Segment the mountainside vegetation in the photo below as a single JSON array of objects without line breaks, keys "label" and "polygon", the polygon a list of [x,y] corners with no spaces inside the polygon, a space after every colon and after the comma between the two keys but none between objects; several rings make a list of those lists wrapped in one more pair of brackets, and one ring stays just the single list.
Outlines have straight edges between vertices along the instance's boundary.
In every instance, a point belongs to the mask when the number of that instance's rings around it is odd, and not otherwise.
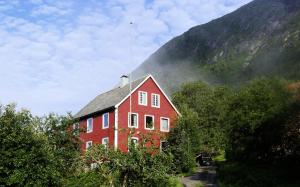
[{"label": "mountainside vegetation", "polygon": [[[169,142],[171,146],[184,149],[183,153],[190,153],[190,155],[195,155],[203,152],[215,156],[223,155],[227,161],[219,162],[218,173],[220,181],[220,186],[299,186],[300,182],[296,173],[300,167],[300,104],[299,100],[300,92],[300,87],[299,83],[291,83],[285,80],[277,78],[257,78],[238,88],[233,88],[229,86],[213,86],[200,82],[189,83],[181,87],[173,96],[173,101],[182,113],[177,125],[170,134]],[[183,162],[177,165],[183,166],[187,165],[191,166],[188,155],[181,154],[180,158],[176,156],[179,151],[172,151],[176,161]],[[181,146],[181,141],[185,141],[185,147]],[[183,131],[186,135],[182,138]],[[180,160],[184,157],[184,161]]]},{"label": "mountainside vegetation", "polygon": [[153,74],[168,92],[169,94],[180,87],[181,84],[191,81],[200,80],[212,84],[225,84],[238,86],[258,76],[277,76],[292,80],[300,80],[300,0],[255,0],[229,14],[205,24],[194,27],[183,34],[169,41],[148,58],[144,63],[133,72],[134,76],[138,77],[145,74]]}]

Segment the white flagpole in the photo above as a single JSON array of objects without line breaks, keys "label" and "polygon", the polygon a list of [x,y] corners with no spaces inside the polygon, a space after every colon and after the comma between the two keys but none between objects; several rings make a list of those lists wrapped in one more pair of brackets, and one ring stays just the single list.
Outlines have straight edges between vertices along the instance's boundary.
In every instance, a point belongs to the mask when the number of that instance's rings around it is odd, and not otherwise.
[{"label": "white flagpole", "polygon": [[[129,76],[129,84],[130,98],[129,96],[130,104],[130,116],[129,120],[130,119],[129,121],[131,127],[132,121],[132,99],[131,95],[132,87],[132,76],[130,71]],[[133,34],[133,30],[132,28],[133,24],[134,23],[130,22],[130,32],[131,30],[130,35],[130,58],[132,64],[132,46]]]}]

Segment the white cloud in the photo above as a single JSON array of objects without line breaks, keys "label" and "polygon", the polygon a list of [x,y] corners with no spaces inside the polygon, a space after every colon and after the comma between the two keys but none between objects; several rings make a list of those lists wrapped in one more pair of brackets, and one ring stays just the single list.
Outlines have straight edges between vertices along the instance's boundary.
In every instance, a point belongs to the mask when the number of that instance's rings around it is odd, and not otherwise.
[{"label": "white cloud", "polygon": [[[5,104],[12,102],[17,102],[19,106],[31,109],[33,113],[39,115],[51,112],[64,113],[68,111],[76,112],[91,99],[101,92],[112,88],[118,81],[120,75],[131,71],[163,44],[173,37],[185,31],[191,27],[208,21],[231,11],[250,0],[232,1],[219,0],[207,1],[202,0],[198,1],[183,0],[146,2],[138,0],[90,1],[54,1],[30,0],[32,8],[27,8],[27,15],[7,13],[0,13],[0,80],[1,87],[0,94],[0,103]],[[0,8],[7,10],[20,5],[22,1],[16,1],[12,4],[7,4],[7,8],[3,8],[0,0]],[[128,24],[133,21],[133,25]]]}]

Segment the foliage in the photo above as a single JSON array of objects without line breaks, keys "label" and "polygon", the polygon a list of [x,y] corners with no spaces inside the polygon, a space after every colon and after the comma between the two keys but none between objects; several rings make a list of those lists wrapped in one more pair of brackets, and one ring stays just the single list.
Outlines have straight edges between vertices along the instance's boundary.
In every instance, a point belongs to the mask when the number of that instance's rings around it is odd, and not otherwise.
[{"label": "foliage", "polygon": [[217,169],[219,185],[221,187],[241,187],[239,186],[248,187],[263,187],[267,186],[280,187],[295,187],[299,186],[300,182],[298,175],[299,168],[293,166],[289,166],[282,164],[278,165],[262,164],[248,164],[237,162],[222,162],[218,164],[218,169]]},{"label": "foliage", "polygon": [[[182,113],[182,117],[178,122],[176,127],[170,137],[178,148],[181,142],[175,138],[185,133],[188,140],[191,144],[190,149],[193,154],[199,152],[206,152],[214,154],[226,153],[226,159],[253,162],[267,162],[272,163],[291,160],[295,163],[300,163],[300,153],[299,114],[300,110],[299,103],[299,89],[289,90],[288,87],[289,82],[278,78],[260,78],[254,80],[243,86],[237,89],[232,89],[222,86],[211,87],[201,82],[191,83],[183,86],[178,92],[174,94],[174,101],[176,105]],[[185,150],[183,148],[178,150]]]},{"label": "foliage", "polygon": [[271,79],[261,78],[263,79],[258,79],[243,87],[237,92],[230,102],[227,115],[227,121],[226,129],[228,138],[228,142],[226,150],[227,158],[236,160],[259,161],[257,160],[268,161],[274,160],[274,157],[277,156],[277,150],[281,151],[279,146],[281,143],[284,132],[285,122],[291,113],[293,100],[291,95],[286,88],[286,82],[278,79]]},{"label": "foliage", "polygon": [[28,111],[23,110],[16,113],[14,104],[5,107],[1,107],[0,118],[0,140],[1,148],[0,157],[1,163],[0,168],[0,184],[7,186],[40,186],[57,185],[59,182],[60,174],[56,165],[55,156],[51,151],[51,147],[46,138],[41,134],[35,133],[32,125],[33,117]]},{"label": "foliage", "polygon": [[195,159],[195,154],[192,150],[192,147],[191,138],[186,131],[186,129],[182,126],[185,124],[181,124],[181,120],[174,129],[172,129],[168,138],[169,148],[170,151],[174,157],[173,162],[173,171],[177,173],[187,173],[191,172],[194,167],[196,166]]},{"label": "foliage", "polygon": [[79,131],[81,129],[73,129],[73,132],[70,128],[70,124],[74,124],[75,122],[71,115],[69,114],[66,116],[60,116],[53,114],[48,114],[50,115],[40,118],[38,122],[39,131],[45,135],[52,149],[51,150],[55,157],[56,162],[59,166],[61,174],[65,177],[67,177],[71,174],[73,174],[77,166],[76,163],[78,161],[80,154],[80,145],[81,143],[75,131]]},{"label": "foliage", "polygon": [[207,85],[201,82],[194,82],[196,83],[185,84],[180,90],[174,94],[173,98],[174,102],[181,112],[183,116],[179,122],[183,125],[191,139],[193,152],[195,153],[202,152],[207,152],[211,153],[216,154],[225,149],[226,138],[223,129],[226,114],[228,102],[232,94],[232,90],[227,87],[221,86],[214,88]]},{"label": "foliage", "polygon": [[19,112],[16,112],[15,105],[9,105],[0,107],[0,142],[1,146],[0,153],[0,185],[9,186],[60,186],[63,178],[64,177],[71,174],[71,170],[74,159],[77,155],[76,150],[77,145],[71,137],[71,133],[64,128],[66,124],[69,124],[69,117],[65,118],[60,118],[56,116],[47,117],[43,119],[32,116],[29,111],[23,110]]},{"label": "foliage", "polygon": [[[152,148],[146,147],[146,142],[136,146],[131,145],[127,154],[110,148],[107,148],[102,145],[94,145],[86,152],[84,160],[85,168],[90,168],[91,163],[96,167],[85,174],[80,174],[76,177],[71,178],[65,183],[70,186],[87,186],[94,183],[91,181],[96,177],[99,184],[106,186],[167,186],[175,180],[169,180],[172,173],[171,170],[172,156],[168,153],[160,152]],[[74,180],[79,182],[74,182]]]}]

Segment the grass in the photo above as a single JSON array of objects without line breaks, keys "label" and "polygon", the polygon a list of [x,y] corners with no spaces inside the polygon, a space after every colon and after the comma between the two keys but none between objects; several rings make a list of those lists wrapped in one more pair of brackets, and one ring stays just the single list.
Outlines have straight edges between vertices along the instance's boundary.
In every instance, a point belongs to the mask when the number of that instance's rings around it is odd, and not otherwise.
[{"label": "grass", "polygon": [[177,177],[170,177],[168,182],[168,186],[171,187],[184,187],[179,178]]},{"label": "grass", "polygon": [[226,160],[225,156],[225,152],[221,153],[221,154],[216,156],[212,158],[214,162],[219,163],[227,161]]}]

